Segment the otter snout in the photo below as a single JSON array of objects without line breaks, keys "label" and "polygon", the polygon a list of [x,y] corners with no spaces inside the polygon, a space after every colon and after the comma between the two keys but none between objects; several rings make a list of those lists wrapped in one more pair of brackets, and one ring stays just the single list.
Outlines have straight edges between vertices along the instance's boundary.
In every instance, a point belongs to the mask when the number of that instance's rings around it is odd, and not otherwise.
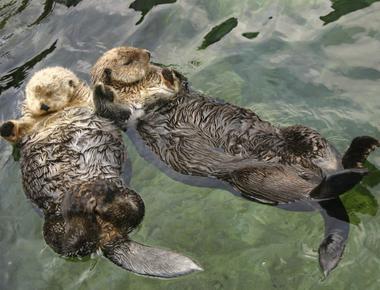
[{"label": "otter snout", "polygon": [[40,110],[47,112],[49,111],[50,107],[47,105],[43,103],[42,103],[40,107]]}]

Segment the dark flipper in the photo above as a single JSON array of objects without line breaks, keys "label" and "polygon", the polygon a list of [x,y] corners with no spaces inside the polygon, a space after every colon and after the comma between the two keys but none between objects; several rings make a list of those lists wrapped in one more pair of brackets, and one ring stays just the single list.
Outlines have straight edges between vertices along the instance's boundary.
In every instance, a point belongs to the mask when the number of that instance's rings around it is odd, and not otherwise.
[{"label": "dark flipper", "polygon": [[171,278],[180,276],[204,270],[190,259],[180,254],[170,251],[147,246],[128,240],[123,240],[119,239],[102,247],[103,255],[117,265],[127,270],[137,274],[163,278]]},{"label": "dark flipper", "polygon": [[380,146],[379,140],[369,136],[360,136],[362,137],[357,137],[353,139],[350,146],[345,153],[342,159],[342,164],[344,168],[359,168],[363,167],[363,164],[366,160],[370,153]]},{"label": "dark flipper", "polygon": [[346,169],[330,175],[324,178],[320,184],[310,193],[310,197],[316,199],[330,199],[344,193],[352,188],[361,181],[364,176],[368,173],[368,169]]},{"label": "dark flipper", "polygon": [[319,263],[325,277],[337,266],[340,261],[344,251],[349,232],[349,218],[342,202],[338,199],[331,200],[319,202],[321,208],[321,212],[325,222],[325,237],[319,247]]}]

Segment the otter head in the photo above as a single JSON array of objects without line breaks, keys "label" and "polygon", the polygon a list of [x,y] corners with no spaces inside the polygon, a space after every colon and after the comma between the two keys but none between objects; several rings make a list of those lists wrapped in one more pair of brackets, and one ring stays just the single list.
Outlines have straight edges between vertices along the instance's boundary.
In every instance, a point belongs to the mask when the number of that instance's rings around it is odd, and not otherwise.
[{"label": "otter head", "polygon": [[[130,84],[139,81],[149,73],[150,69],[150,53],[148,50],[131,47],[118,47],[110,50],[105,53],[98,59],[91,72],[93,83],[102,82],[109,85],[112,82],[121,82],[126,84]],[[111,82],[110,75],[112,69],[112,80]]]},{"label": "otter head", "polygon": [[182,75],[171,69],[158,67],[149,63],[150,55],[146,50],[138,48],[128,47],[118,47],[105,52],[98,60],[93,67],[91,73],[93,83],[103,82],[104,84],[109,85],[121,92],[118,95],[118,101],[129,104],[136,107],[143,107],[161,100],[173,99],[179,91],[183,80]]},{"label": "otter head", "polygon": [[80,81],[74,73],[62,67],[49,67],[39,71],[34,74],[26,86],[26,90],[25,109],[34,116],[41,116],[64,109],[71,102],[80,83]]}]

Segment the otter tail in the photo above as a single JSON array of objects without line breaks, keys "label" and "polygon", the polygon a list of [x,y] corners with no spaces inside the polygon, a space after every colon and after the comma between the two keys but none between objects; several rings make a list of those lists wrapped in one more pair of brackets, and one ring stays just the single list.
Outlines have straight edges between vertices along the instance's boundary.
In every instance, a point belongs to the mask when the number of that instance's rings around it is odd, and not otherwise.
[{"label": "otter tail", "polygon": [[380,141],[372,137],[368,136],[361,136],[353,139],[350,146],[345,153],[342,159],[342,164],[344,168],[361,168],[369,155],[373,151],[378,147],[380,147]]},{"label": "otter tail", "polygon": [[363,177],[368,171],[365,169],[349,169],[341,171],[325,177],[318,175],[313,172],[291,166],[279,164],[258,163],[258,164],[233,171],[225,180],[241,192],[244,197],[261,202],[273,204],[283,203],[287,203],[299,200],[311,199],[318,200],[332,199],[349,190],[359,183]]}]

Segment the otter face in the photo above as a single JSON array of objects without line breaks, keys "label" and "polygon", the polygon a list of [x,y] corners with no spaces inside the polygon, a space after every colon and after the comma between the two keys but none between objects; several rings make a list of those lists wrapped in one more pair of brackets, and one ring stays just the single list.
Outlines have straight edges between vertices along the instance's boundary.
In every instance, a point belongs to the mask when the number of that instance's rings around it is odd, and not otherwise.
[{"label": "otter face", "polygon": [[98,59],[91,72],[93,83],[102,82],[106,84],[110,84],[110,80],[108,76],[109,69],[112,69],[112,77],[114,82],[121,82],[126,84],[130,84],[141,80],[149,73],[150,67],[150,52],[144,49],[129,47],[119,47],[110,50],[105,53]]},{"label": "otter face", "polygon": [[76,75],[70,71],[62,67],[50,67],[39,71],[34,74],[26,86],[26,90],[25,109],[30,112],[34,116],[41,116],[64,109],[70,102],[76,89],[79,85],[80,81]]}]

